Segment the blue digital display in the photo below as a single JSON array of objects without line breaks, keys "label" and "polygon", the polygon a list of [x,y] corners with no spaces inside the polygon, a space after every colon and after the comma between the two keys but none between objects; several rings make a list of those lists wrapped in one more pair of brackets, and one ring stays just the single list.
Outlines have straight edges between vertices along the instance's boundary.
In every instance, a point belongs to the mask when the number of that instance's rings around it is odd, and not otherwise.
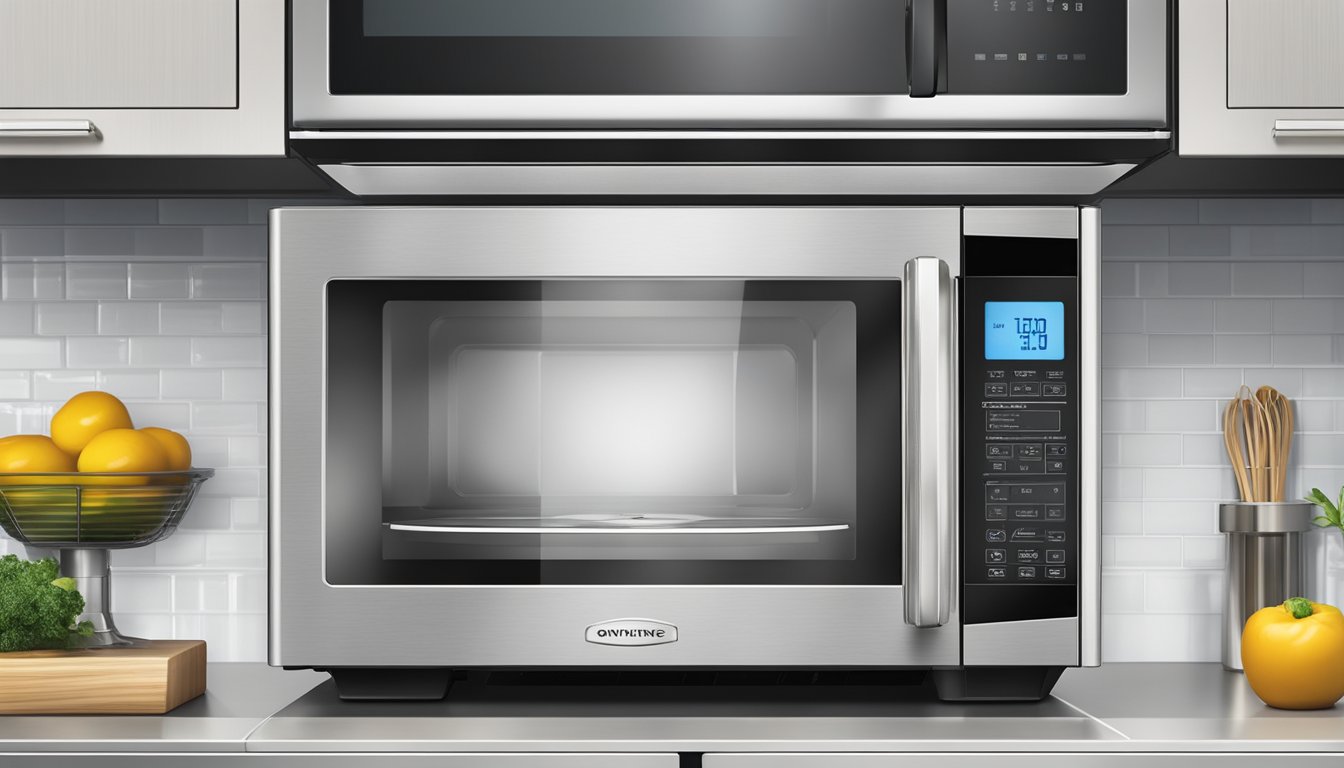
[{"label": "blue digital display", "polygon": [[1064,327],[1064,306],[1062,302],[985,302],[985,359],[990,360],[1063,360],[1065,340]]}]

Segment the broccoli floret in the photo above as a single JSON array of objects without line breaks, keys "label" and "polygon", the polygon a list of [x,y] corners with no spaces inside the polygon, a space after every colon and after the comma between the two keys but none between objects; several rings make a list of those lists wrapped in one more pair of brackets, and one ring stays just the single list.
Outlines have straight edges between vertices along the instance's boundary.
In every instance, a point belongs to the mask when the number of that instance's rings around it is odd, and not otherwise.
[{"label": "broccoli floret", "polygon": [[0,556],[0,652],[45,649],[64,649],[74,646],[79,637],[92,635],[92,625],[87,621],[74,626],[75,619],[83,611],[85,600],[75,588],[73,579],[60,578],[58,563],[53,559],[30,561],[21,560],[15,555]]}]

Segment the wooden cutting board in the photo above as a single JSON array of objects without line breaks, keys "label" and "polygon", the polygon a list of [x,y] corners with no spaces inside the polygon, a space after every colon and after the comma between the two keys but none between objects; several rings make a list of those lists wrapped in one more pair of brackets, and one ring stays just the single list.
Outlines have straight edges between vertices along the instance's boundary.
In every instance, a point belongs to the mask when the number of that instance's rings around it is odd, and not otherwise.
[{"label": "wooden cutting board", "polygon": [[206,686],[206,642],[198,640],[153,640],[141,647],[64,651],[36,651],[0,653],[0,714],[162,714],[204,693]]}]

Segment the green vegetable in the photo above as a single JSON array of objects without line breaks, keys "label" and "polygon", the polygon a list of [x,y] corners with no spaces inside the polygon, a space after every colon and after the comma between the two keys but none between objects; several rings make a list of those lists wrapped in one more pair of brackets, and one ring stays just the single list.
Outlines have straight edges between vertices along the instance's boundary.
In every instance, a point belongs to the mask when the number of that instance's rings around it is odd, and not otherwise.
[{"label": "green vegetable", "polygon": [[1344,535],[1344,520],[1341,520],[1341,509],[1344,509],[1344,488],[1341,488],[1338,504],[1334,503],[1318,488],[1313,488],[1310,494],[1306,495],[1305,500],[1311,502],[1322,509],[1324,514],[1313,519],[1313,523],[1320,527],[1333,527],[1339,529]]},{"label": "green vegetable", "polygon": [[1295,619],[1301,619],[1313,615],[1313,609],[1312,604],[1309,600],[1299,597],[1288,598],[1282,605]]},{"label": "green vegetable", "polygon": [[0,556],[0,652],[45,649],[62,649],[73,647],[79,638],[90,636],[94,630],[90,622],[73,623],[84,607],[84,599],[74,587],[73,579],[59,577],[59,564],[53,559],[30,561],[21,560],[15,555]]}]

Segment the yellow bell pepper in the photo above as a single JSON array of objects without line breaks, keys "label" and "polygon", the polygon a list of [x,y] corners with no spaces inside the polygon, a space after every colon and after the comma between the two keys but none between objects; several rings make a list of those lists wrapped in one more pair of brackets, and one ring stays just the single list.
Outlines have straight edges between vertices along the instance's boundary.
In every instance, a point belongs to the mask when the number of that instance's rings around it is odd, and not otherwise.
[{"label": "yellow bell pepper", "polygon": [[1243,630],[1241,649],[1245,675],[1253,691],[1270,706],[1285,709],[1318,709],[1332,707],[1344,694],[1344,616],[1338,608],[1296,597],[1281,604],[1260,609],[1248,619]]}]

